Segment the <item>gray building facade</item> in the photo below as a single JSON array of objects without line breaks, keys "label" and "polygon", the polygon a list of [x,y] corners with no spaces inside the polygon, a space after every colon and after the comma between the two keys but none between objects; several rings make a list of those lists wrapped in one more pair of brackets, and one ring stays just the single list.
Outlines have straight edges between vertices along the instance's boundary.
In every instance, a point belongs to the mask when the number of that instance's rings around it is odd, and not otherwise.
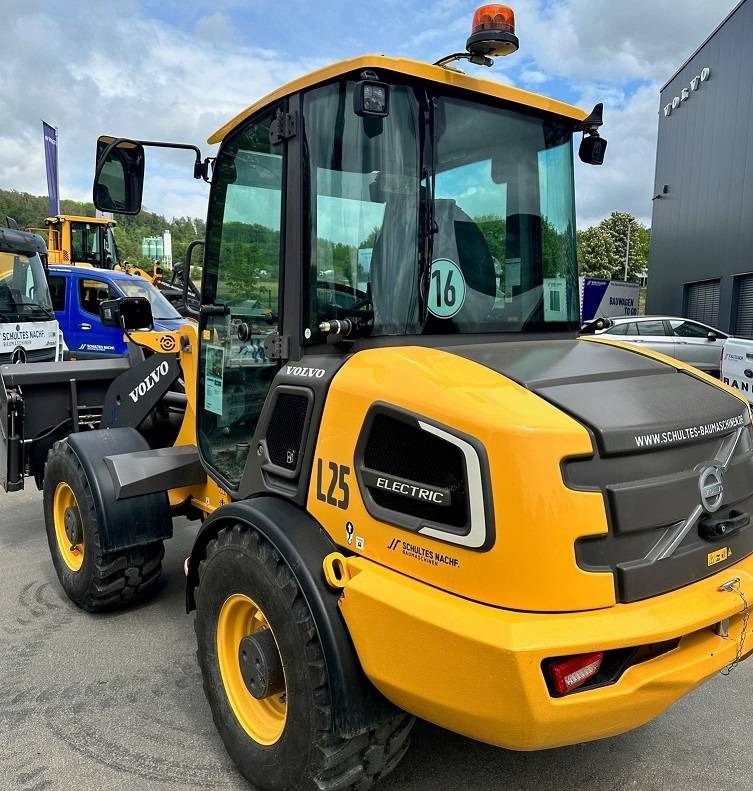
[{"label": "gray building facade", "polygon": [[742,336],[753,337],[753,0],[743,0],[661,90],[646,313],[687,316]]}]

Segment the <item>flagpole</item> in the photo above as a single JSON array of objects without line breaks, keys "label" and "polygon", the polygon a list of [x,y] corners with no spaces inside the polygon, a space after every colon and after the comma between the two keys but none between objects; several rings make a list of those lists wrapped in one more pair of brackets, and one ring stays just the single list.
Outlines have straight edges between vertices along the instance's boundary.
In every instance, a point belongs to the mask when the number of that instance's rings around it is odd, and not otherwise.
[{"label": "flagpole", "polygon": [[56,125],[55,129],[56,133],[56,150],[57,158],[56,177],[57,199],[57,213],[61,214],[61,202],[59,182],[60,160],[60,148],[59,144],[60,140],[59,135],[59,129]]}]

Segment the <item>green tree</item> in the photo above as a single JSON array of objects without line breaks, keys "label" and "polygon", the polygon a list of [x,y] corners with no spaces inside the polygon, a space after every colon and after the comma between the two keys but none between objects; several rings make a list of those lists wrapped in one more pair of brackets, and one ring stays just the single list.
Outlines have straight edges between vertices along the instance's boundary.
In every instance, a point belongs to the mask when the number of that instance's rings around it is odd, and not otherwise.
[{"label": "green tree", "polygon": [[[627,280],[636,280],[641,273],[647,270],[650,241],[650,230],[644,226],[632,215],[626,212],[614,212],[595,226],[578,232],[578,258],[580,274],[588,276],[619,280],[624,279],[626,254],[628,258]],[[630,246],[628,251],[628,233]]]},{"label": "green tree", "polygon": [[578,271],[580,275],[609,279],[613,276],[614,253],[614,243],[612,238],[601,226],[597,225],[577,232]]}]

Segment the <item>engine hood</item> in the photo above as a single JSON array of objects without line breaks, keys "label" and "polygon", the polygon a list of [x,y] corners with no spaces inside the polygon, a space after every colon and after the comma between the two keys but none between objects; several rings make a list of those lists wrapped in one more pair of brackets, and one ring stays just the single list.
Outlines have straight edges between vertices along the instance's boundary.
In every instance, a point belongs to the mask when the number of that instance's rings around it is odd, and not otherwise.
[{"label": "engine hood", "polygon": [[[346,550],[466,598],[510,609],[553,612],[593,609],[660,594],[714,573],[753,550],[753,530],[739,524],[729,541],[709,541],[700,534],[713,515],[701,512],[666,558],[652,557],[651,548],[670,541],[700,504],[699,476],[740,432],[724,481],[724,502],[717,515],[725,518],[734,511],[753,514],[753,456],[747,404],[703,378],[652,357],[603,343],[580,340],[536,340],[429,347],[401,345],[360,350],[345,359],[329,385],[317,439],[307,507],[332,538]],[[348,491],[347,520],[340,504],[339,484],[327,470],[339,470]],[[710,565],[709,554],[726,547],[729,554]],[[466,480],[457,472],[465,453]],[[464,496],[467,512],[452,510]]]},{"label": "engine hood", "polygon": [[517,382],[575,418],[591,431],[599,451],[608,456],[676,445],[726,433],[747,419],[747,406],[726,391],[694,375],[636,351],[610,345],[579,340],[560,340],[476,345],[451,347],[446,350],[488,367]]},{"label": "engine hood", "polygon": [[[586,341],[553,341],[525,345],[516,343],[452,349],[456,353],[510,377],[586,426],[593,439],[594,452],[589,459],[565,458],[562,465],[564,484],[573,489],[602,493],[610,527],[606,537],[580,539],[575,546],[579,567],[596,571],[609,569],[614,573],[617,601],[630,602],[667,592],[716,572],[753,551],[753,447],[748,406],[741,399],[699,377],[691,369],[674,366],[631,349]],[[711,484],[721,489],[719,496],[703,498],[704,489]]]}]

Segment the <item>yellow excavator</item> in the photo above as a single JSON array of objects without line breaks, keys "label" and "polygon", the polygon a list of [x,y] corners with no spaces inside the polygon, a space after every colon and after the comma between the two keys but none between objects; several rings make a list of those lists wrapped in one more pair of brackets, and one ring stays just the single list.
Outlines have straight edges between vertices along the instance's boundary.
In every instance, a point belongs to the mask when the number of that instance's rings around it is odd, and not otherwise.
[{"label": "yellow excavator", "polygon": [[[210,137],[218,156],[204,160],[195,148],[194,176],[211,181],[198,322],[172,332],[153,331],[149,301],[131,297],[102,303],[101,319],[129,334],[129,358],[0,368],[0,480],[7,490],[20,489],[31,475],[42,490],[49,549],[62,589],[80,608],[99,612],[153,593],[176,514],[201,522],[185,569],[187,610],[195,612],[197,654],[208,704],[227,751],[254,788],[269,791],[356,791],[384,778],[406,754],[414,716],[508,750],[537,750],[612,736],[644,724],[701,683],[750,656],[749,602],[753,602],[753,435],[748,403],[728,387],[683,363],[634,345],[599,339],[588,326],[580,337],[574,203],[574,140],[585,164],[603,163],[602,115],[456,70],[459,58],[483,65],[518,48],[511,9],[494,4],[477,10],[466,49],[433,65],[377,55],[352,58],[308,74],[256,101]],[[146,148],[188,146],[108,136],[98,139],[93,202],[102,211],[134,214],[140,210]],[[718,718],[724,728],[724,688],[717,688]]]}]

